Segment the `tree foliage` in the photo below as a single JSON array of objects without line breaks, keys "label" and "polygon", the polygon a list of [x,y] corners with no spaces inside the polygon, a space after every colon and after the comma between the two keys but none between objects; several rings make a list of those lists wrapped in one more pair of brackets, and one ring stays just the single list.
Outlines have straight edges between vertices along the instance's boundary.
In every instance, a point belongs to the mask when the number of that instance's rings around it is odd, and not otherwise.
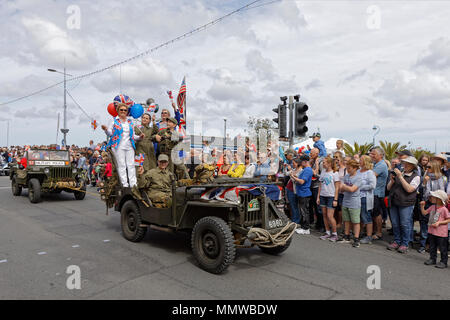
[{"label": "tree foliage", "polygon": [[385,158],[390,161],[394,158],[396,157],[396,152],[398,152],[406,149],[406,145],[400,145],[400,142],[390,143],[392,142],[384,141],[379,141],[380,145],[380,146],[383,150],[385,154]]},{"label": "tree foliage", "polygon": [[373,146],[373,144],[371,143],[367,143],[359,145],[357,142],[356,143],[355,141],[353,146],[349,144],[345,143],[344,146],[344,151],[346,155],[352,156],[356,154],[363,155],[368,153]]}]

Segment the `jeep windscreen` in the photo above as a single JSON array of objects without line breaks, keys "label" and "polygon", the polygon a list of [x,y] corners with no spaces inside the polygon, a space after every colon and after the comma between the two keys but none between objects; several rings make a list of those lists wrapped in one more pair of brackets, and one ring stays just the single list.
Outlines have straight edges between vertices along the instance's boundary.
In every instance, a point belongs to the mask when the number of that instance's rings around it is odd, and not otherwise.
[{"label": "jeep windscreen", "polygon": [[68,161],[69,159],[69,152],[67,151],[49,151],[49,160],[57,160],[62,161],[60,160]]}]

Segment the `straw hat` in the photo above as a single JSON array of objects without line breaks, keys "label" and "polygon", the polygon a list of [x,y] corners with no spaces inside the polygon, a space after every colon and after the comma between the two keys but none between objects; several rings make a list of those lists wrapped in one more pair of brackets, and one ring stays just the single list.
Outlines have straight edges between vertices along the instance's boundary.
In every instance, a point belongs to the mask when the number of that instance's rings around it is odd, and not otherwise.
[{"label": "straw hat", "polygon": [[409,156],[406,158],[401,160],[401,161],[406,162],[412,164],[417,167],[418,163],[417,159],[415,157]]},{"label": "straw hat", "polygon": [[444,163],[447,162],[447,157],[443,154],[442,153],[437,155],[436,155],[431,158],[432,160],[434,159],[438,159],[443,160]]}]

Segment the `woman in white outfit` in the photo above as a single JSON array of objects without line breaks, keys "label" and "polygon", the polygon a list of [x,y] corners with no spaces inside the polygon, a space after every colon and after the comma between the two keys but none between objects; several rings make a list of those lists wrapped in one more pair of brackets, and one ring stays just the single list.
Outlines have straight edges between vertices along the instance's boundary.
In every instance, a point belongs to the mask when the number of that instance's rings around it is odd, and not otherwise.
[{"label": "woman in white outfit", "polygon": [[[117,109],[118,115],[108,127],[102,124],[102,128],[110,138],[107,147],[111,147],[113,153],[116,159],[118,168],[117,169],[123,187],[134,187],[137,183],[135,169],[135,141],[144,138],[144,133],[139,136],[134,134],[133,127],[133,123],[127,117],[129,107],[123,103],[118,103],[116,107]],[[127,179],[127,170],[128,172],[129,185]]]}]

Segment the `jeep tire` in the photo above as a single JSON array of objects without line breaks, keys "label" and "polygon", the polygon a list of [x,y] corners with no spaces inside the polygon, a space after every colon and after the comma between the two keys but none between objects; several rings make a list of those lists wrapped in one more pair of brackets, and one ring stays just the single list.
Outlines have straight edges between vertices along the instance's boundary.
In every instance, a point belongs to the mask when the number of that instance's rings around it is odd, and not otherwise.
[{"label": "jeep tire", "polygon": [[22,187],[17,184],[16,179],[17,178],[13,177],[11,182],[12,192],[14,196],[20,196],[22,192]]},{"label": "jeep tire", "polygon": [[31,178],[33,179],[30,179],[28,185],[28,189],[29,199],[31,203],[39,203],[41,200],[41,186],[39,180],[35,178]]},{"label": "jeep tire", "polygon": [[140,242],[145,236],[147,229],[146,227],[139,227],[142,223],[142,217],[139,209],[134,199],[126,201],[121,210],[121,225],[123,237],[128,240],[134,242]]},{"label": "jeep tire", "polygon": [[236,252],[233,235],[230,228],[222,218],[210,216],[199,219],[192,230],[191,243],[193,254],[202,269],[215,274],[221,274],[228,266],[234,262]]},{"label": "jeep tire", "polygon": [[292,239],[293,238],[289,238],[285,245],[278,246],[270,248],[263,247],[259,247],[263,252],[269,254],[273,255],[277,255],[280,254],[286,250],[287,250],[291,243]]},{"label": "jeep tire", "polygon": [[81,191],[74,191],[74,195],[76,200],[83,200],[85,198],[86,192],[86,185],[85,185],[79,190]]}]

